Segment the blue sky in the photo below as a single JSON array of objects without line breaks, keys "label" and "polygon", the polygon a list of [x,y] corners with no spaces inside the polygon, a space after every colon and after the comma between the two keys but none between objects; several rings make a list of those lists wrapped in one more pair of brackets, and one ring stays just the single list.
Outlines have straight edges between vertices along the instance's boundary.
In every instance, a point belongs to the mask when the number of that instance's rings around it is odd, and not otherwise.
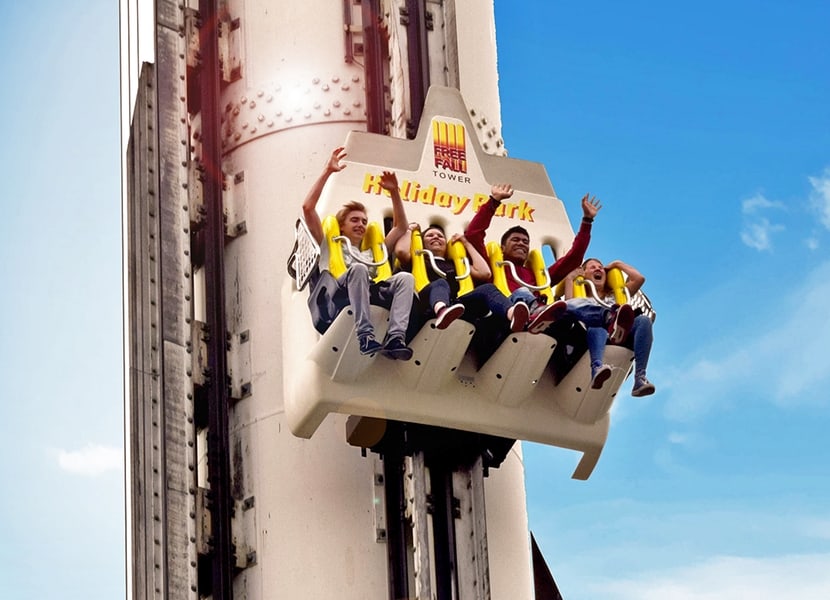
[{"label": "blue sky", "polygon": [[5,92],[0,99],[0,157],[4,172],[3,217],[0,221],[0,276],[5,283],[1,298],[0,372],[4,389],[0,410],[0,481],[0,588],[5,599],[24,600],[70,598],[102,600],[124,597],[122,436],[121,261],[118,52],[118,2],[97,0],[72,5],[50,0],[35,4],[11,3],[0,4],[0,17],[7,25],[0,41],[5,58],[0,67]]},{"label": "blue sky", "polygon": [[827,304],[830,292],[830,47],[826,31],[830,10],[827,2],[700,2],[679,7],[635,0],[631,2],[529,2],[521,14],[505,2],[496,2],[503,134],[510,156],[544,162],[556,190],[575,214],[578,197],[589,190],[603,200],[588,254],[607,261],[619,258],[637,267],[647,278],[645,289],[656,307],[655,342],[649,373],[658,390],[653,397],[637,399],[621,395],[614,409],[609,441],[592,479],[584,483],[566,480],[575,460],[567,453],[537,445],[525,444],[530,523],[566,600],[830,598],[830,498],[827,431],[830,426],[830,366],[824,346],[830,334]]},{"label": "blue sky", "polygon": [[[830,337],[830,83],[830,6],[826,2],[706,1],[680,7],[641,2],[496,1],[503,134],[510,156],[542,162],[574,218],[581,195],[589,191],[603,200],[589,254],[608,260],[619,258],[641,269],[658,314],[650,374],[659,391],[649,399],[619,398],[605,451],[590,481],[571,481],[575,454],[537,445],[525,445],[529,513],[533,529],[566,600],[719,600],[830,597],[830,454],[826,433],[830,427],[830,365],[824,345]],[[30,8],[13,2],[0,5],[6,27],[0,46],[4,50],[0,156],[5,169],[4,217],[0,222],[3,334],[0,338],[0,372],[6,388],[0,407],[0,477],[6,483],[0,501],[0,590],[15,600],[55,598],[111,599],[124,596],[123,528],[118,7],[113,0],[90,0],[77,6],[49,0]]]}]

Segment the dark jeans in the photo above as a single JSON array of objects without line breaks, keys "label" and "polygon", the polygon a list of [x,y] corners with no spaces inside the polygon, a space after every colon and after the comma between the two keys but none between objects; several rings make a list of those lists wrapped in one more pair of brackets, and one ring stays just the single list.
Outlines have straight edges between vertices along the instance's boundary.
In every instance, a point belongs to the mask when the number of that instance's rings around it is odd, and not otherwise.
[{"label": "dark jeans", "polygon": [[429,319],[434,316],[433,307],[438,301],[450,305],[457,301],[465,306],[465,312],[462,319],[475,325],[476,329],[471,343],[471,347],[479,365],[483,364],[507,336],[510,330],[507,312],[512,305],[509,299],[494,285],[490,283],[480,285],[456,299],[451,298],[450,287],[446,280],[439,279],[430,283],[419,292],[419,299],[413,307],[407,339],[411,340]]},{"label": "dark jeans", "polygon": [[[465,306],[465,313],[463,319],[472,323],[491,314],[507,321],[507,311],[512,306],[510,301],[494,284],[489,283],[478,286],[455,300]],[[436,303],[441,302],[448,306],[453,303],[448,282],[442,278],[431,282],[419,293],[425,320],[434,315],[433,308]],[[429,304],[424,306],[424,298]]]}]

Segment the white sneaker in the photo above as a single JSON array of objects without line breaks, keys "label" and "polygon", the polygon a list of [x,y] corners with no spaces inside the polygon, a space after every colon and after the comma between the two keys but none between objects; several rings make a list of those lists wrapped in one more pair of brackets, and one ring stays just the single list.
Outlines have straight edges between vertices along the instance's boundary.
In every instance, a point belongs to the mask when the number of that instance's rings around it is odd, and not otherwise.
[{"label": "white sneaker", "polygon": [[593,373],[591,383],[591,389],[600,390],[604,384],[612,375],[612,369],[610,365],[604,364]]},{"label": "white sneaker", "polygon": [[445,306],[440,309],[436,315],[435,328],[439,330],[446,329],[453,321],[462,316],[465,310],[464,305],[458,303],[450,306]]},{"label": "white sneaker", "polygon": [[513,305],[512,315],[510,318],[510,328],[512,333],[519,332],[524,330],[528,322],[530,311],[526,303],[520,301]]}]

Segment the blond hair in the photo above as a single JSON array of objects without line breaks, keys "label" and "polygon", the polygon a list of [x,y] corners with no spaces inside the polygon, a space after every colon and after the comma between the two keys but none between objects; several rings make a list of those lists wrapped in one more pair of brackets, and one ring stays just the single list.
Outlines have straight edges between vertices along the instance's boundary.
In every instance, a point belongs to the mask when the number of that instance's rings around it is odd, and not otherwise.
[{"label": "blond hair", "polygon": [[335,216],[339,226],[342,227],[348,214],[354,211],[359,211],[366,214],[366,206],[357,201],[352,201],[347,203],[339,210],[337,212]]}]

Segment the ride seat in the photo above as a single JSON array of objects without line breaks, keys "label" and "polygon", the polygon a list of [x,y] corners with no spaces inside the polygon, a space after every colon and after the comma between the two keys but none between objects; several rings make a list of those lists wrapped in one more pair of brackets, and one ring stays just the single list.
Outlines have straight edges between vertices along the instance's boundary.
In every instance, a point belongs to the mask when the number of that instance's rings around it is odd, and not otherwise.
[{"label": "ride seat", "polygon": [[488,359],[475,376],[475,384],[491,400],[507,406],[520,406],[534,391],[556,346],[556,340],[546,335],[535,335],[525,332],[511,333],[506,340],[500,344],[495,353]]},{"label": "ride seat", "polygon": [[[602,361],[612,367],[612,375],[599,391],[590,388],[591,374],[590,358],[586,345],[580,344],[579,349],[581,356],[568,370],[564,364],[553,365],[557,387],[556,402],[570,416],[581,423],[594,423],[603,418],[609,411],[623,383],[632,372],[634,357],[633,352],[626,347],[607,342]],[[620,305],[631,301],[625,284],[626,280],[622,271],[616,267],[608,270],[607,281],[614,294],[614,302]],[[610,307],[609,303],[598,297],[592,281],[579,277],[574,281],[573,296],[579,298],[592,297],[601,304]],[[555,294],[559,296],[564,294],[564,280],[556,287]],[[651,311],[651,306],[646,297],[639,292],[635,297],[642,297]],[[577,321],[579,327],[584,333],[584,326]],[[560,343],[569,343],[563,339],[559,339]]]},{"label": "ride seat", "polygon": [[[322,225],[324,234],[324,244],[328,245],[329,264],[327,269],[335,278],[339,278],[347,269],[345,262],[343,248],[346,247],[347,251],[352,251],[351,246],[347,239],[340,235],[340,228],[335,216],[329,215],[323,219]],[[384,241],[385,237],[381,226],[376,222],[369,222],[360,247],[361,251],[372,249],[373,261],[372,266],[377,270],[373,280],[379,282],[389,277],[392,273]]]},{"label": "ride seat", "polygon": [[534,282],[526,282],[516,273],[513,263],[504,260],[500,244],[492,240],[486,245],[487,257],[492,272],[494,285],[509,297],[511,293],[507,281],[506,269],[510,269],[513,279],[528,289],[544,297],[548,303],[552,302],[554,297],[551,288],[550,277],[541,250],[537,249],[530,250],[526,263],[533,272],[534,276]]},{"label": "ride seat", "polygon": [[[457,370],[464,358],[475,331],[474,325],[460,319],[456,320],[443,330],[435,329],[436,318],[427,321],[408,344],[413,351],[413,360],[398,363],[396,367],[401,378],[412,388],[427,392],[438,391],[457,375]],[[429,283],[427,260],[431,262],[433,271],[441,272],[433,260],[431,252],[423,248],[423,239],[420,231],[414,229],[411,233],[410,248],[411,269],[415,280],[416,293],[422,291]],[[473,289],[471,271],[463,244],[459,241],[448,243],[447,254],[454,264],[459,290],[458,295],[462,296]]]},{"label": "ride seat", "polygon": [[589,424],[596,423],[608,413],[623,383],[633,370],[634,355],[632,351],[622,346],[607,344],[602,361],[612,367],[612,374],[599,391],[590,388],[591,376],[590,356],[586,350],[577,362],[557,385],[554,398],[563,411],[578,422]]},{"label": "ride seat", "polygon": [[[331,379],[340,382],[353,382],[366,370],[373,357],[360,355],[356,334],[354,315],[348,304],[348,296],[343,289],[335,292],[336,281],[347,269],[343,251],[353,251],[347,239],[341,236],[339,226],[335,217],[330,215],[323,220],[324,243],[328,247],[329,265],[320,265],[318,256],[317,273],[309,278],[314,282],[307,301],[315,327],[323,336],[313,349],[310,356]],[[379,282],[389,277],[391,273],[383,232],[378,223],[370,222],[367,227],[360,250],[371,249],[373,258],[371,266],[377,269],[373,281]],[[388,311],[376,303],[370,295],[370,315],[377,339],[383,339],[388,325]]]}]

